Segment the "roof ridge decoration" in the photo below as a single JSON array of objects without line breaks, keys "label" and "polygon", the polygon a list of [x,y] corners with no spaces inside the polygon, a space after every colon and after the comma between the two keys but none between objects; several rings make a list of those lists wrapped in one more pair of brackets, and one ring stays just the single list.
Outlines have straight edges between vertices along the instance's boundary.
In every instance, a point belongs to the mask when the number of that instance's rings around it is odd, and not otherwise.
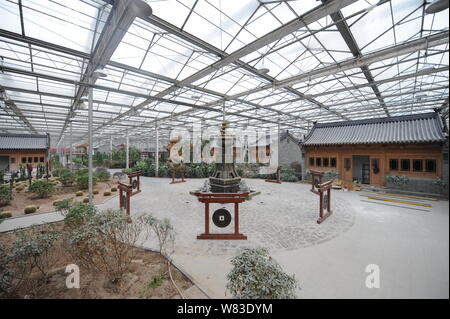
[{"label": "roof ridge decoration", "polygon": [[391,122],[398,122],[415,120],[426,119],[431,119],[438,118],[438,114],[435,112],[430,112],[426,113],[407,115],[393,116],[389,117],[375,118],[357,120],[343,121],[334,122],[320,123],[315,123],[313,128],[316,127],[327,127],[348,126],[366,124],[382,123]]}]

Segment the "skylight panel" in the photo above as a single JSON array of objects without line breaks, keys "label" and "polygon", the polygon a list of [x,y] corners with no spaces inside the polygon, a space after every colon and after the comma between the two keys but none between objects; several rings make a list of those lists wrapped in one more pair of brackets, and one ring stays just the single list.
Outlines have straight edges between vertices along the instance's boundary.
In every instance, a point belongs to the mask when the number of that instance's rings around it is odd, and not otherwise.
[{"label": "skylight panel", "polygon": [[60,94],[64,95],[73,96],[75,93],[75,87],[74,85],[66,84],[59,82],[42,79],[38,79],[39,85],[39,90],[43,92],[46,92],[56,94]]},{"label": "skylight panel", "polygon": [[89,52],[91,47],[92,39],[95,27],[97,9],[80,1],[61,0],[57,4],[56,2],[32,0],[22,0],[23,10],[25,34],[29,36],[85,52]]},{"label": "skylight panel", "polygon": [[17,33],[21,33],[20,14],[17,0],[10,1],[0,1],[0,13],[1,17],[0,22],[0,28],[6,30]]}]

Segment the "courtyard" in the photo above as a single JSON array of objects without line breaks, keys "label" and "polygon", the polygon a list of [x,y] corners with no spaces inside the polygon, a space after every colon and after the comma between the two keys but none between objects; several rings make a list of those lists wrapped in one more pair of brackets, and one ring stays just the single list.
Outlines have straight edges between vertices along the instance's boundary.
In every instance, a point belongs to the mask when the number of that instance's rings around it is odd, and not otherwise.
[{"label": "courtyard", "polygon": [[[202,299],[206,303],[221,302],[230,307],[242,299],[274,301],[294,306],[295,299],[449,299],[449,0],[0,0],[0,299]],[[185,313],[197,301],[185,301],[180,312]]]},{"label": "courtyard", "polygon": [[[176,232],[174,251],[171,257],[176,265],[193,279],[194,283],[210,298],[230,298],[226,291],[226,275],[231,269],[230,259],[243,247],[268,247],[271,256],[277,260],[288,273],[295,274],[301,288],[298,292],[298,298],[448,298],[449,275],[448,200],[430,201],[432,207],[424,209],[417,206],[395,204],[400,206],[381,204],[376,201],[366,201],[364,195],[372,192],[346,192],[339,190],[332,191],[332,215],[321,224],[317,224],[318,210],[317,196],[309,191],[311,186],[305,183],[285,183],[279,184],[267,183],[260,179],[246,179],[248,187],[260,190],[261,194],[240,205],[240,231],[248,236],[248,240],[197,240],[196,236],[203,231],[203,206],[188,192],[200,187],[205,179],[189,179],[186,183],[169,184],[170,179],[141,177],[142,192],[131,198],[132,217],[149,213],[159,218],[169,218]],[[30,216],[9,219],[0,225],[0,232],[18,227],[27,227],[34,223],[53,222],[63,219],[59,213],[44,213]],[[366,267],[371,264],[379,265],[380,272],[380,288],[366,288]],[[119,197],[114,196],[98,208],[119,208]],[[143,243],[146,248],[156,249],[158,244],[154,238]],[[226,230],[212,226],[211,231],[222,232]],[[415,200],[420,204],[428,201]]]}]

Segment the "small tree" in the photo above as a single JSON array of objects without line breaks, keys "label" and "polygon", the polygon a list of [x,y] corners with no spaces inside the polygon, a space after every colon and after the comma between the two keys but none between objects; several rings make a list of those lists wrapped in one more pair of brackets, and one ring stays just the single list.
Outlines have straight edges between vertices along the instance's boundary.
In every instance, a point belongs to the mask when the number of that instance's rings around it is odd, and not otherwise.
[{"label": "small tree", "polygon": [[9,187],[4,185],[0,185],[0,206],[4,206],[9,204],[11,202],[12,198],[12,194]]},{"label": "small tree", "polygon": [[[88,189],[88,174],[79,174],[76,178],[76,182],[79,189]],[[97,177],[95,176],[93,176],[93,185],[95,185],[97,181]]]},{"label": "small tree", "polygon": [[57,210],[61,212],[64,216],[64,227],[71,229],[82,226],[84,224],[88,221],[95,215],[97,211],[94,205],[86,204],[78,202],[76,204],[72,201],[61,201],[57,206]]},{"label": "small tree", "polygon": [[30,185],[30,191],[36,194],[40,198],[44,198],[50,196],[54,191],[54,186],[52,182],[45,180],[39,180]]},{"label": "small tree", "polygon": [[273,258],[269,256],[267,248],[246,248],[238,255],[234,257],[231,261],[233,268],[227,276],[227,288],[232,294],[233,298],[242,299],[291,299],[296,298],[295,291],[298,285],[294,275],[291,276],[283,272],[282,268]]},{"label": "small tree", "polygon": [[75,181],[75,175],[71,170],[67,169],[61,169],[59,172],[59,180],[63,186],[68,186],[72,185]]},{"label": "small tree", "polygon": [[111,174],[107,169],[103,168],[97,168],[95,172],[95,175],[97,179],[101,181],[106,181],[110,179],[111,178]]},{"label": "small tree", "polygon": [[106,275],[111,283],[118,283],[128,269],[132,259],[136,256],[136,250],[132,248],[138,240],[144,225],[142,221],[138,219],[129,224],[128,218],[119,211],[111,210],[106,210],[93,215],[84,223],[78,227],[72,229],[67,233],[64,243],[68,252],[76,263],[84,267]]},{"label": "small tree", "polygon": [[174,244],[175,240],[175,233],[173,227],[170,222],[171,221],[167,218],[162,219],[164,220],[160,220],[150,215],[144,216],[144,221],[148,226],[156,235],[158,240],[159,246],[159,250],[161,254],[170,255],[173,251]]}]

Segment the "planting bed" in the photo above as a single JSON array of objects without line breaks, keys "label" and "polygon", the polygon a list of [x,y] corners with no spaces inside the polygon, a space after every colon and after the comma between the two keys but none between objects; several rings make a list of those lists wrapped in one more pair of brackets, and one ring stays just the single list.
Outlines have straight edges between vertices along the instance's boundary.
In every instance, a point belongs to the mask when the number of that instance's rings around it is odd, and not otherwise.
[{"label": "planting bed", "polygon": [[[66,252],[57,243],[53,252],[57,257],[52,269],[48,270],[49,275],[45,281],[41,279],[29,283],[18,290],[16,298],[56,298],[60,299],[73,298],[162,298],[179,298],[179,294],[170,279],[168,271],[168,264],[166,259],[158,253],[152,252],[138,248],[132,248],[136,254],[128,270],[121,281],[113,284],[106,279],[104,275],[80,267],[80,289],[67,289],[66,280],[68,274],[64,272],[67,265],[74,263]],[[171,275],[178,288],[183,291],[193,286],[189,279],[171,265]],[[0,243],[8,245],[12,244],[18,237],[14,232],[0,234]],[[62,222],[52,225],[60,230],[64,227]],[[39,226],[39,231],[45,231],[49,226]]]},{"label": "planting bed", "polygon": [[[5,212],[11,212],[12,217],[25,215],[24,210],[25,207],[31,205],[39,206],[37,213],[54,211],[55,209],[53,202],[57,200],[61,200],[69,198],[73,198],[74,201],[83,201],[83,198],[87,197],[88,191],[83,189],[83,196],[76,196],[75,193],[80,190],[75,186],[63,186],[59,184],[55,187],[55,192],[50,196],[46,198],[37,198],[36,194],[27,191],[28,186],[19,192],[13,189],[13,199],[10,204],[0,208]],[[104,196],[104,193],[112,188],[117,186],[117,181],[112,179],[104,182],[98,182],[94,185],[94,189],[98,190],[98,194],[94,195],[94,204],[101,204],[119,192],[113,192],[108,196]]]}]

